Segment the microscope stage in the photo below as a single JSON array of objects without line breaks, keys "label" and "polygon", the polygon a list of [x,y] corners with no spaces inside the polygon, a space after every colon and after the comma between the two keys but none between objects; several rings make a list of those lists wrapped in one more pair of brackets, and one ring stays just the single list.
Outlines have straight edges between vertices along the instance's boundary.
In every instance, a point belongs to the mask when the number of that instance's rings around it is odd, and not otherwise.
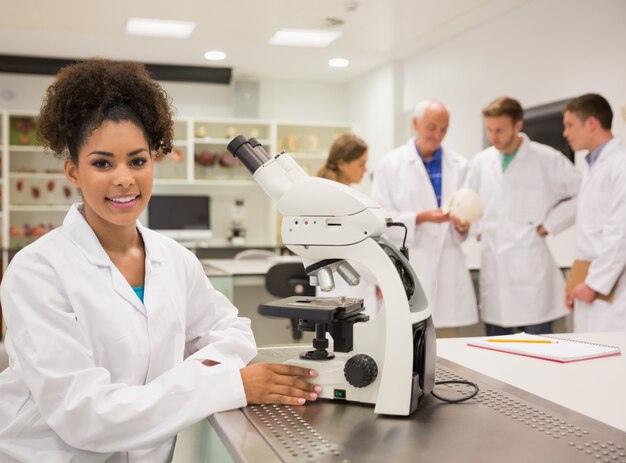
[{"label": "microscope stage", "polygon": [[342,297],[321,297],[299,296],[290,297],[262,304],[259,307],[259,313],[264,315],[307,320],[310,321],[329,322],[344,319],[364,311],[363,299]]}]

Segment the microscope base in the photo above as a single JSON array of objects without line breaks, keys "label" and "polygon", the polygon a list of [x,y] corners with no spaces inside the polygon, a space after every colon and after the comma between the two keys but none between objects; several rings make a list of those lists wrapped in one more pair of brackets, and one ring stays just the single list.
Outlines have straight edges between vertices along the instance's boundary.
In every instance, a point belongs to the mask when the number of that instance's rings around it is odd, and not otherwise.
[{"label": "microscope base", "polygon": [[330,399],[344,400],[372,404],[374,404],[378,395],[379,385],[379,378],[375,379],[372,384],[360,388],[350,385],[345,378],[344,371],[345,365],[348,360],[357,354],[353,352],[347,353],[335,352],[335,358],[327,360],[306,360],[296,357],[290,359],[284,362],[286,364],[315,369],[320,374],[315,378],[313,378],[309,381],[319,385],[323,389],[319,397]]}]

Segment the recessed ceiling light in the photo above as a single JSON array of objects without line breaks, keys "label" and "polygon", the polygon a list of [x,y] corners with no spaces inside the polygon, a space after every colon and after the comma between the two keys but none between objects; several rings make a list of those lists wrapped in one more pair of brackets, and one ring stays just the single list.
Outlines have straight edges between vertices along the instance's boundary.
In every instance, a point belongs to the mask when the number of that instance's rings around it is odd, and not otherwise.
[{"label": "recessed ceiling light", "polygon": [[222,60],[226,58],[226,54],[224,52],[215,50],[216,51],[207,51],[204,55],[205,59],[209,60],[213,60],[217,61]]},{"label": "recessed ceiling light", "polygon": [[189,38],[197,23],[188,21],[179,21],[139,18],[129,18],[126,27],[126,33],[130,35],[173,38]]},{"label": "recessed ceiling light", "polygon": [[269,43],[275,45],[309,47],[325,47],[337,39],[343,34],[339,31],[321,30],[289,29],[282,29],[278,31],[270,38]]},{"label": "recessed ceiling light", "polygon": [[350,64],[348,60],[344,58],[333,58],[328,61],[328,65],[331,67],[340,68],[346,67]]}]

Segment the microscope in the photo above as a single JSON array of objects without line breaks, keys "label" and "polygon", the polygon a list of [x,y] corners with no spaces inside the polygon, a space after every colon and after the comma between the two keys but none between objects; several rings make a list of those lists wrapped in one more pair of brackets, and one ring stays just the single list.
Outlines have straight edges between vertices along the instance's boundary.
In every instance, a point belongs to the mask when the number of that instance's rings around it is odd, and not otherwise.
[{"label": "microscope", "polygon": [[[374,404],[374,411],[379,414],[408,416],[416,410],[420,398],[429,394],[434,387],[436,350],[434,329],[430,308],[420,284],[406,256],[383,235],[392,223],[386,218],[383,209],[367,196],[345,185],[325,179],[309,176],[288,153],[281,153],[271,157],[256,139],[238,135],[228,145],[227,150],[241,161],[268,196],[276,202],[278,211],[283,215],[281,229],[284,245],[300,257],[312,284],[319,285],[322,292],[334,289],[334,273],[338,275],[351,285],[359,285],[360,277],[349,262],[356,262],[372,272],[383,295],[383,303],[376,316],[371,318],[364,313],[363,300],[354,298],[292,297],[260,305],[261,314],[299,319],[299,329],[314,331],[313,348],[285,363],[316,369],[320,375],[314,381],[322,387],[321,398]],[[326,332],[333,338],[333,350],[329,353]]]}]

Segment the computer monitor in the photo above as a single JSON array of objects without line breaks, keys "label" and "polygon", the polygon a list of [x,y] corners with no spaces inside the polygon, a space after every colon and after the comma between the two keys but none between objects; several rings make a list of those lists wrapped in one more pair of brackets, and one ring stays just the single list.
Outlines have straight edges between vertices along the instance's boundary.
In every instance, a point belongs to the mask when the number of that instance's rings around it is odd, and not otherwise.
[{"label": "computer monitor", "polygon": [[156,194],[151,197],[148,206],[148,227],[180,241],[204,241],[212,238],[210,219],[210,197],[205,195],[168,195]]}]

